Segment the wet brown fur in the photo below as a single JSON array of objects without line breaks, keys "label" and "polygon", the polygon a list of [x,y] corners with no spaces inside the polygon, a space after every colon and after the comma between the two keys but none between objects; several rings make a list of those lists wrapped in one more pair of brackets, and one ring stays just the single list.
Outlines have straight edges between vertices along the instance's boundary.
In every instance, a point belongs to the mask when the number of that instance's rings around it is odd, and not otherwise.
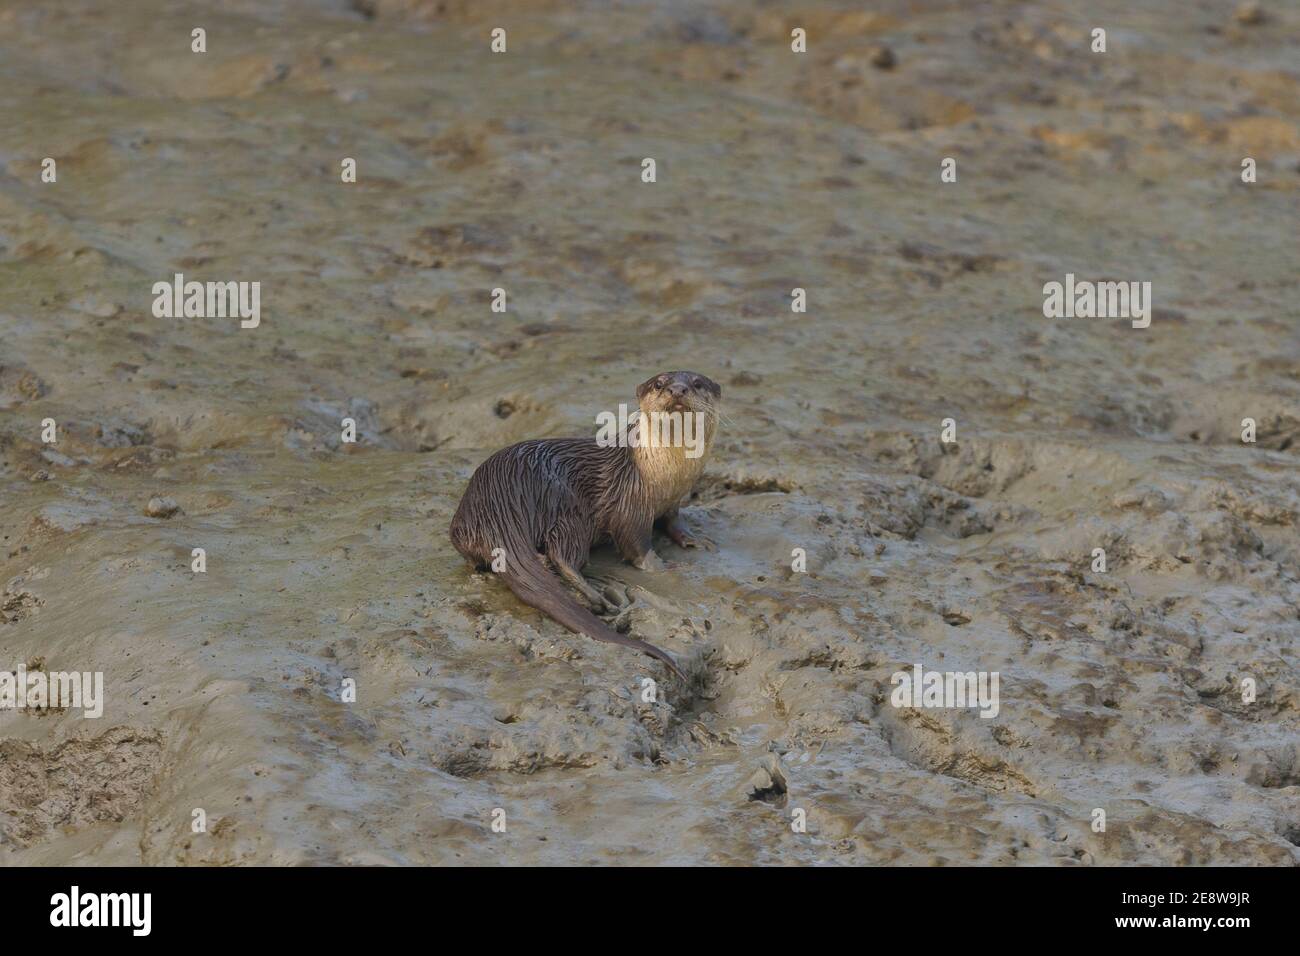
[{"label": "wet brown fur", "polygon": [[491,568],[494,548],[504,548],[506,561],[501,576],[519,599],[549,615],[570,630],[602,641],[635,648],[667,664],[684,681],[684,675],[670,655],[646,642],[615,631],[583,605],[561,583],[561,576],[593,601],[595,592],[580,574],[594,545],[609,539],[623,558],[641,567],[653,567],[657,561],[650,543],[655,520],[667,518],[669,535],[681,545],[695,543],[677,519],[677,508],[702,470],[716,427],[721,388],[709,378],[690,372],[668,372],[655,376],[636,389],[640,409],[647,412],[677,410],[705,413],[704,455],[687,459],[683,448],[603,447],[593,438],[543,439],[523,442],[494,453],[475,470],[450,526],[450,536],[455,548],[479,569]]}]

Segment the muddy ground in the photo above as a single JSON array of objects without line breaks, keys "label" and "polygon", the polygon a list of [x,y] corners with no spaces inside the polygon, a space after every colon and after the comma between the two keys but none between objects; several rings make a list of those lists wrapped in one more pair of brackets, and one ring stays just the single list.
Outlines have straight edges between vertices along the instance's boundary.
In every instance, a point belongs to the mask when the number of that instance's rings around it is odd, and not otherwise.
[{"label": "muddy ground", "polygon": [[[394,0],[121,4],[0,2],[0,667],[104,672],[106,713],[0,711],[0,863],[300,864],[305,863],[1295,864],[1300,861],[1300,317],[1296,233],[1300,215],[1300,10],[1266,2],[1259,16],[1213,1],[984,3],[797,3]],[[585,433],[653,372],[693,368],[721,382],[728,419],[686,518],[720,546],[716,555],[657,544],[672,569],[647,575],[598,552],[591,574],[639,586],[631,630],[688,662],[695,682],[683,688],[652,660],[568,634],[460,560],[445,531],[470,471],[491,451],[522,438]],[[1154,320],[1044,318],[1042,287],[1066,276],[1152,282]],[[199,281],[260,281],[262,321],[154,317],[152,285],[180,272]],[[1000,673],[1000,713],[892,707],[892,674],[912,668]],[[658,703],[641,702],[644,677],[663,681]],[[1092,27],[1107,28],[1107,53],[1090,52]],[[957,183],[940,183],[942,158],[957,158]],[[340,442],[342,418],[358,422],[359,442]],[[792,28],[807,29],[808,52],[791,52]],[[357,183],[340,182],[343,158],[357,159]],[[794,287],[807,289],[807,313],[790,312]],[[207,53],[191,53],[192,28],[206,29]],[[488,49],[496,26],[507,29],[507,53]],[[207,573],[191,572],[192,548],[206,549]]]}]

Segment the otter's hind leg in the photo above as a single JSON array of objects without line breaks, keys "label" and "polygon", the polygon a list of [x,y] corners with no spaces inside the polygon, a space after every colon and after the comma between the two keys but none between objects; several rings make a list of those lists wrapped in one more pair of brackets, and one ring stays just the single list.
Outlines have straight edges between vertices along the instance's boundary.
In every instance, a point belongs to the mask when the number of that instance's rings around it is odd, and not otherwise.
[{"label": "otter's hind leg", "polygon": [[595,613],[600,613],[609,609],[609,603],[576,568],[552,556],[548,555],[561,576],[583,595]]},{"label": "otter's hind leg", "polygon": [[575,506],[571,508],[564,524],[553,527],[547,535],[545,545],[546,555],[559,574],[585,598],[593,610],[599,613],[606,610],[608,603],[599,591],[581,574],[581,569],[587,562],[593,525],[579,516]]},{"label": "otter's hind leg", "polygon": [[634,603],[628,588],[616,582],[608,585],[601,591],[577,569],[561,561],[551,558],[552,563],[563,577],[589,601],[592,608],[596,613],[617,614],[620,620],[622,616]]}]

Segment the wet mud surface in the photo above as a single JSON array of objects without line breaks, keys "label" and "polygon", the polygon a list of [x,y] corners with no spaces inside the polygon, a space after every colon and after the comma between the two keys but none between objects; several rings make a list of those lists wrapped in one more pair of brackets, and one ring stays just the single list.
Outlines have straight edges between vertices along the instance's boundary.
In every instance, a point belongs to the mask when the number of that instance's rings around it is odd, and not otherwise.
[{"label": "wet mud surface", "polygon": [[[1264,24],[1241,23],[1220,3],[1062,3],[780,3],[334,2],[45,5],[0,1],[0,667],[104,671],[106,714],[0,712],[0,863],[1294,864],[1300,860],[1300,312],[1295,232],[1300,215],[1300,16],[1292,4],[1266,4]],[[648,575],[598,551],[588,573],[636,586],[631,631],[686,661],[695,679],[684,688],[650,660],[567,633],[460,560],[445,531],[469,473],[491,451],[523,438],[586,433],[651,373],[694,368],[721,382],[727,418],[686,520],[720,546],[716,555],[655,543],[673,568]],[[892,707],[890,675],[913,667],[1000,673],[1000,713]],[[1153,320],[1044,318],[1042,286],[1065,277],[1153,282]],[[261,326],[226,318],[154,318],[151,286],[179,272],[196,280],[261,282]],[[1088,52],[1092,26],[1108,27],[1108,53]],[[488,52],[494,26],[508,29],[508,53]],[[790,52],[793,27],[808,29],[808,53]],[[661,681],[659,702],[642,702],[643,677]],[[207,29],[207,53],[189,52],[193,27]],[[357,159],[357,183],[340,183],[342,158]],[[958,182],[939,182],[946,156],[958,158]],[[42,158],[57,159],[58,182],[41,183]],[[807,289],[808,312],[790,313],[794,287]],[[1257,160],[1258,182],[1240,182],[1244,156]],[[642,158],[656,158],[657,183],[641,183]],[[342,418],[357,421],[359,442],[340,441]],[[490,311],[494,287],[508,290],[508,312]]]}]

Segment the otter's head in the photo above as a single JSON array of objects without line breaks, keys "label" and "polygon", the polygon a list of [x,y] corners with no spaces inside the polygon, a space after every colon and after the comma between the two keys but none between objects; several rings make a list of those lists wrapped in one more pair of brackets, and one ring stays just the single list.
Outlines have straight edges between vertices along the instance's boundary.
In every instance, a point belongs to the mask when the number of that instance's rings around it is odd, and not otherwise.
[{"label": "otter's head", "polygon": [[687,371],[661,373],[641,384],[636,391],[641,414],[636,427],[636,457],[643,477],[663,493],[663,502],[679,498],[687,491],[698,476],[711,447],[718,422],[721,388],[717,383],[703,375]]},{"label": "otter's head", "polygon": [[641,411],[649,412],[663,411],[691,412],[696,411],[704,413],[711,419],[715,418],[721,395],[721,387],[709,377],[687,371],[662,372],[638,386],[636,393]]}]

